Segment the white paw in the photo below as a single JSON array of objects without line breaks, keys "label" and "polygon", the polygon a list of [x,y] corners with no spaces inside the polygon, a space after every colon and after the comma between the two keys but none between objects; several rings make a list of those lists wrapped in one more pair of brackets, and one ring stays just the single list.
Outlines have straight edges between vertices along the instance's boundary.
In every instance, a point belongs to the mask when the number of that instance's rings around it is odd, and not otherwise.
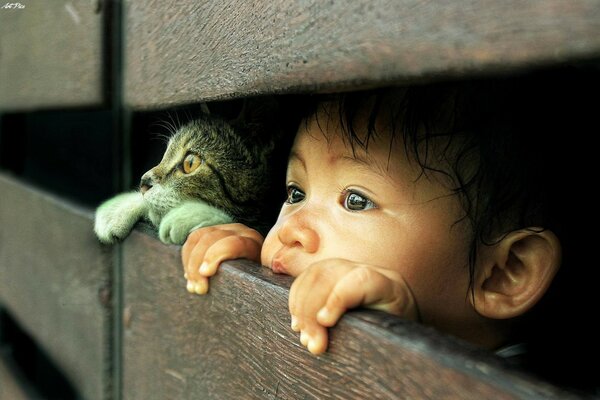
[{"label": "white paw", "polygon": [[95,232],[101,242],[109,244],[122,240],[129,234],[134,226],[146,213],[146,207],[143,200],[143,196],[138,192],[132,192],[118,195],[106,201],[98,207],[96,211],[94,229]]},{"label": "white paw", "polygon": [[234,222],[233,218],[223,211],[207,204],[201,201],[189,201],[169,211],[162,220],[159,227],[159,235],[160,239],[163,243],[180,245],[184,243],[189,233],[194,230],[201,227],[230,223]]}]

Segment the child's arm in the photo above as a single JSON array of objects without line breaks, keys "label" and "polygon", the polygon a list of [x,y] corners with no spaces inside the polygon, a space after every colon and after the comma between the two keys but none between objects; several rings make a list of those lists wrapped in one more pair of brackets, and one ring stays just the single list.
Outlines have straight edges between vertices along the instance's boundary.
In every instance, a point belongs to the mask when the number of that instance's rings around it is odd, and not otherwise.
[{"label": "child's arm", "polygon": [[215,274],[220,263],[224,261],[239,258],[245,258],[253,261],[260,262],[260,253],[264,239],[260,233],[244,225],[236,223],[200,228],[189,234],[182,248],[182,261],[184,269],[184,275],[187,280],[187,290],[192,293],[203,294],[208,293],[208,279]]},{"label": "child's arm", "polygon": [[328,259],[313,264],[296,278],[290,289],[289,306],[292,317],[292,329],[297,332],[301,332],[300,342],[313,354],[320,354],[327,349],[328,339],[327,328],[334,326],[344,313],[349,309],[360,306],[376,309],[415,320],[418,320],[418,308],[412,292],[400,274],[391,270],[341,259]]}]

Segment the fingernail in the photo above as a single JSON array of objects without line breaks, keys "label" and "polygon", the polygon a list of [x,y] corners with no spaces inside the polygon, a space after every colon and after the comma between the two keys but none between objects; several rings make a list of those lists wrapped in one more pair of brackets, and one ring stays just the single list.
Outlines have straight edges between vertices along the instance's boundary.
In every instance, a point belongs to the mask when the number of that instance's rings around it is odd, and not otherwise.
[{"label": "fingernail", "polygon": [[291,318],[291,326],[292,330],[297,331],[298,329],[298,322],[296,317],[292,315]]},{"label": "fingernail", "polygon": [[205,262],[203,262],[200,267],[199,269],[199,273],[204,274],[206,274],[208,271],[208,264]]},{"label": "fingernail", "polygon": [[206,284],[198,282],[195,285],[195,293],[201,295],[206,294],[208,289]]},{"label": "fingernail", "polygon": [[188,280],[187,283],[187,291],[191,293],[194,293],[194,286],[193,282],[192,282]]},{"label": "fingernail", "polygon": [[307,348],[311,353],[315,354],[316,348],[316,344],[315,340],[311,339],[308,343]]},{"label": "fingernail", "polygon": [[324,320],[328,321],[330,319],[331,315],[328,309],[324,307],[317,313],[317,319],[320,320]]},{"label": "fingernail", "polygon": [[302,345],[306,347],[309,341],[309,336],[303,331],[302,330],[300,337],[300,341]]}]

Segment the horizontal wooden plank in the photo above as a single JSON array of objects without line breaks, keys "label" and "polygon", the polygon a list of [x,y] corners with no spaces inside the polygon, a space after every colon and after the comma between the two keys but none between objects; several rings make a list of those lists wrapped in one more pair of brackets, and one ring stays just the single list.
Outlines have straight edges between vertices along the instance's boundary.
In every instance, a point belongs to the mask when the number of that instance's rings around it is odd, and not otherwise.
[{"label": "horizontal wooden plank", "polygon": [[187,293],[182,275],[178,247],[164,245],[146,233],[137,230],[125,241],[123,249],[124,283],[124,397],[128,399],[188,399],[255,398],[308,399],[343,398],[394,399],[398,398],[425,399],[456,398],[466,399],[575,398],[554,387],[519,374],[488,353],[419,325],[375,311],[355,311],[347,314],[331,332],[330,350],[317,358],[300,346],[298,336],[290,329],[287,300],[290,277],[273,274],[270,270],[248,262],[236,261],[226,263],[212,280],[209,294],[203,297]]},{"label": "horizontal wooden plank", "polygon": [[[103,16],[99,7],[100,1],[80,0],[20,0],[0,3],[0,110],[25,110],[39,108],[75,106],[80,107],[101,104],[103,99],[102,82],[102,64],[104,57],[102,51],[102,28]],[[12,8],[6,7],[8,3]]]},{"label": "horizontal wooden plank", "polygon": [[125,53],[125,96],[127,104],[139,108],[145,108],[256,94],[319,90],[324,91],[453,76],[462,76],[527,68],[598,57],[600,53],[600,0],[505,0],[456,0],[452,1],[396,0],[369,1],[343,0],[332,1],[308,0],[295,2],[266,0],[243,2],[234,0],[178,1],[176,5],[160,0],[125,1],[126,48]]},{"label": "horizontal wooden plank", "polygon": [[91,211],[82,209],[29,187],[5,175],[0,176],[0,304],[7,309],[23,329],[29,333],[84,398],[99,399],[104,397],[110,364],[109,344],[111,321],[109,286],[112,267],[112,254],[110,249],[100,245],[94,235]]}]

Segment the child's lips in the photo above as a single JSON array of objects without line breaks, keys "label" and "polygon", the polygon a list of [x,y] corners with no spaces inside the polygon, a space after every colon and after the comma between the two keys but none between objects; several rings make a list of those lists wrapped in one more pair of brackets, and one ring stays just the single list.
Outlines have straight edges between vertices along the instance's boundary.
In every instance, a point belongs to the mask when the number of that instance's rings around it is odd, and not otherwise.
[{"label": "child's lips", "polygon": [[290,254],[284,250],[280,250],[273,256],[271,264],[271,268],[274,273],[280,274],[293,275],[293,271],[286,259],[290,258],[286,256]]},{"label": "child's lips", "polygon": [[288,274],[289,276],[288,269],[285,264],[281,261],[277,260],[273,260],[271,267],[274,273],[281,274]]}]

